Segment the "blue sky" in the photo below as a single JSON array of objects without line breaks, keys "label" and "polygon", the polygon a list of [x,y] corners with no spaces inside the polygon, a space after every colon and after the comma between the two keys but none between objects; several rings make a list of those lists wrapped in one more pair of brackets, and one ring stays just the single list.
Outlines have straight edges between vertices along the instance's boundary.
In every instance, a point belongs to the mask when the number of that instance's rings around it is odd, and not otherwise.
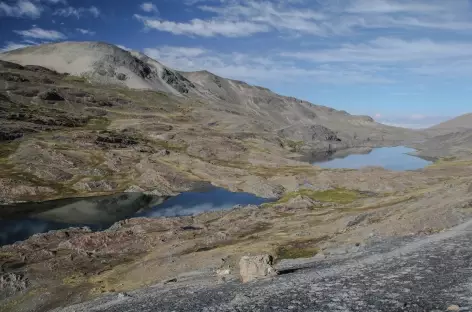
[{"label": "blue sky", "polygon": [[260,1],[240,0],[156,0],[152,2],[139,2],[128,0],[2,0],[0,4],[0,47],[4,51],[28,45],[65,40],[94,40],[105,41],[145,53],[172,68],[191,71],[205,69],[225,77],[242,80],[267,87],[276,92],[354,113],[371,115],[379,121],[413,127],[426,126],[448,118],[472,111],[472,3],[467,0],[273,0]]}]

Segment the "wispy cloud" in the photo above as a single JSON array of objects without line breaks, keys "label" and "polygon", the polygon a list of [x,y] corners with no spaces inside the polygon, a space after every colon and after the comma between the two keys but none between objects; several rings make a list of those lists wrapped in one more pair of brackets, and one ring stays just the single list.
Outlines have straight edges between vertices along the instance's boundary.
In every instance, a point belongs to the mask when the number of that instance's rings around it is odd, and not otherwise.
[{"label": "wispy cloud", "polygon": [[429,39],[423,39],[407,40],[396,38],[381,37],[365,43],[353,44],[343,44],[338,48],[334,49],[322,50],[287,52],[282,53],[281,55],[316,62],[342,62],[346,63],[355,62],[371,63],[386,62],[408,62],[426,60],[437,60],[472,56],[472,43],[455,42],[451,41],[436,42]]},{"label": "wispy cloud", "polygon": [[55,15],[66,17],[73,16],[77,18],[78,19],[85,15],[90,15],[94,17],[99,17],[100,15],[100,11],[97,7],[93,6],[86,8],[81,7],[77,8],[69,6],[69,7],[62,8],[58,9],[54,12],[54,16]]},{"label": "wispy cloud", "polygon": [[382,116],[381,114],[377,114],[374,118],[379,122],[385,124],[393,126],[406,128],[417,129],[421,129],[428,128],[450,119],[454,117],[450,116],[437,116],[431,115],[415,114],[399,116]]},{"label": "wispy cloud", "polygon": [[346,83],[351,84],[371,82],[372,83],[386,83],[390,82],[389,80],[375,75],[367,70],[349,66],[341,67],[322,65],[309,68],[305,68],[277,58],[262,57],[254,55],[238,53],[220,53],[196,47],[176,47],[164,46],[144,49],[144,52],[151,57],[173,68],[185,71],[190,71],[207,70],[221,76],[241,80],[246,80],[252,83],[259,83],[271,81],[296,81],[302,79],[306,81],[341,84]]},{"label": "wispy cloud", "polygon": [[150,12],[158,12],[156,5],[150,2],[145,2],[140,5],[141,10],[142,10],[149,13]]},{"label": "wispy cloud", "polygon": [[80,28],[76,28],[76,32],[77,31],[82,34],[85,35],[95,35],[96,33],[95,31],[91,31],[87,29]]},{"label": "wispy cloud", "polygon": [[350,5],[346,9],[347,12],[356,13],[376,13],[374,14],[383,13],[410,13],[414,12],[418,13],[433,12],[439,12],[444,11],[444,6],[438,3],[433,1],[424,2],[416,1],[418,2],[410,1],[398,1],[376,0],[359,0],[355,1],[351,1]]},{"label": "wispy cloud", "polygon": [[424,0],[413,1],[401,0],[348,0],[338,1],[318,0],[315,11],[312,1],[260,1],[238,0],[208,1],[188,0],[187,4],[194,6],[199,10],[214,15],[206,19],[196,19],[185,22],[161,19],[157,20],[139,19],[149,27],[158,30],[181,35],[202,36],[235,36],[235,31],[211,31],[219,26],[228,27],[233,27],[237,25],[244,25],[252,30],[247,36],[260,32],[272,31],[298,33],[320,36],[341,35],[350,35],[361,29],[434,29],[462,31],[472,28],[472,24],[465,12],[470,8],[467,0],[459,0],[449,1],[446,6],[443,1],[435,0],[428,1]]},{"label": "wispy cloud", "polygon": [[0,2],[0,16],[3,15],[14,17],[23,17],[36,18],[40,17],[41,13],[43,9],[39,4],[26,0],[20,0],[13,4],[9,4],[4,2]]},{"label": "wispy cloud", "polygon": [[50,40],[57,40],[66,39],[67,37],[62,33],[58,31],[54,30],[46,30],[41,28],[35,27],[28,30],[15,30],[14,32],[24,37],[31,38]]},{"label": "wispy cloud", "polygon": [[163,21],[146,17],[136,14],[133,16],[138,20],[142,22],[145,26],[149,28],[181,35],[189,35],[207,37],[219,36],[234,37],[240,37],[249,36],[256,33],[266,32],[270,30],[268,27],[262,24],[247,22],[219,21],[209,21],[198,19],[194,19],[187,23],[183,23],[168,21]]}]

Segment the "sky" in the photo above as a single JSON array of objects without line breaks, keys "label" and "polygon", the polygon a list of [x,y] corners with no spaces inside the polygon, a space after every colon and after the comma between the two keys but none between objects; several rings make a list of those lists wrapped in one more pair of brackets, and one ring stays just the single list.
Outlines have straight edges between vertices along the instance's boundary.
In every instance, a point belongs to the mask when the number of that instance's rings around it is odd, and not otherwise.
[{"label": "sky", "polygon": [[471,0],[221,0],[156,0],[152,2],[124,0],[4,0],[0,2],[0,50],[5,51],[30,45],[66,40],[79,41],[104,41],[129,49],[141,51],[172,68],[186,71],[207,70],[223,77],[241,80],[269,88],[275,92],[357,114],[370,115],[380,122],[414,128],[426,127],[447,119],[472,111],[472,5]]}]

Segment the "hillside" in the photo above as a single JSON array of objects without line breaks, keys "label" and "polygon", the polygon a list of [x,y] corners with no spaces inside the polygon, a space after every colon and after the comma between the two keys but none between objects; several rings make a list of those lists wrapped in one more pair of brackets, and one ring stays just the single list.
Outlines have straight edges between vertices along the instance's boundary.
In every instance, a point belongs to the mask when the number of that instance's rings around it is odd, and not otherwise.
[{"label": "hillside", "polygon": [[[38,65],[63,73],[84,77],[92,83],[125,86],[130,88],[155,90],[195,99],[199,98],[211,108],[223,127],[230,131],[256,131],[271,132],[294,127],[284,132],[288,137],[313,143],[314,140],[309,139],[312,134],[317,137],[313,132],[312,125],[324,126],[333,131],[338,132],[344,143],[340,147],[356,145],[356,140],[400,140],[410,131],[377,124],[368,116],[354,116],[327,107],[315,105],[293,98],[280,96],[264,88],[251,86],[243,82],[226,79],[205,71],[182,73],[169,68],[139,52],[134,51],[130,52],[123,50],[116,46],[99,42],[64,42],[24,48],[1,54],[0,59],[26,65]],[[243,118],[235,118],[235,114]]]},{"label": "hillside", "polygon": [[[206,71],[194,72],[178,72],[138,52],[129,52],[109,44],[97,42],[64,42],[24,48],[1,54],[0,78],[3,82],[0,92],[0,136],[5,143],[2,147],[3,185],[0,197],[9,200],[28,195],[32,198],[61,197],[93,192],[114,192],[129,189],[150,190],[160,194],[168,194],[188,188],[193,180],[206,180],[234,190],[243,190],[270,197],[280,193],[281,184],[262,182],[246,169],[250,166],[278,166],[299,163],[293,159],[303,153],[324,152],[352,147],[396,145],[406,139],[422,138],[421,133],[379,124],[366,116],[354,116],[342,111],[279,95],[267,89],[220,77]],[[19,182],[23,187],[18,194],[10,192]],[[171,155],[171,160],[156,155]]]},{"label": "hillside", "polygon": [[34,46],[1,54],[1,59],[23,65],[33,65],[42,66],[63,73],[85,77],[95,83],[120,85],[138,89],[148,89],[167,92],[174,94],[186,93],[193,86],[174,71],[167,68],[156,61],[151,61],[138,53],[126,51],[116,46],[100,42],[62,42],[57,43]]},{"label": "hillside", "polygon": [[430,128],[428,128],[432,130],[457,129],[463,128],[461,129],[472,129],[472,113],[468,113],[455,118],[444,122],[434,126]]}]

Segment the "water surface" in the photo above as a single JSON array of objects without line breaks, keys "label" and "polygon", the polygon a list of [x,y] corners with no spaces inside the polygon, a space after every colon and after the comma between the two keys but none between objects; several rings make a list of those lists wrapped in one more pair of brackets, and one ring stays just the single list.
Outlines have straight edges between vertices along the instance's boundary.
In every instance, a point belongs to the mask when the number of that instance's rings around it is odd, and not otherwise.
[{"label": "water surface", "polygon": [[415,149],[400,146],[398,147],[386,147],[370,149],[358,150],[352,151],[358,154],[350,154],[348,149],[339,153],[335,153],[326,157],[323,159],[318,159],[312,163],[323,168],[339,168],[358,169],[371,166],[382,167],[389,170],[400,171],[421,169],[432,163],[426,160],[409,154],[410,153],[416,153]]},{"label": "water surface", "polygon": [[35,234],[73,227],[89,227],[94,231],[106,229],[118,221],[134,217],[170,217],[194,215],[207,211],[230,209],[237,205],[259,205],[270,200],[246,193],[234,193],[221,188],[207,187],[197,191],[185,192],[174,197],[165,197],[153,196],[140,193],[128,193],[105,196],[63,199],[43,202],[34,202],[0,206],[0,246],[24,240]]}]

